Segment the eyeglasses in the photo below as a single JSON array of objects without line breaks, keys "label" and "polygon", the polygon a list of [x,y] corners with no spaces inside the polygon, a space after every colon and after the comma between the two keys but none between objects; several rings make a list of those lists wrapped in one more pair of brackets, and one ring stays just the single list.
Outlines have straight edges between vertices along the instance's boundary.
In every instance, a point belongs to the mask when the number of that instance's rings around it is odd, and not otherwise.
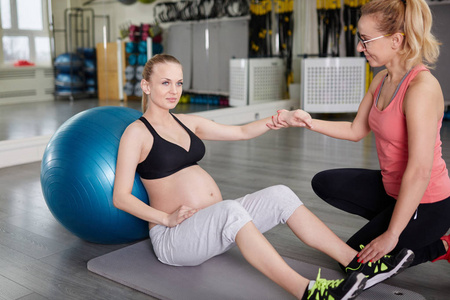
[{"label": "eyeglasses", "polygon": [[[393,34],[388,34],[373,38],[368,40],[364,40],[361,36],[359,32],[357,32],[357,37],[359,41],[364,49],[365,50],[367,50],[367,46],[366,44],[373,41],[386,37],[390,36]],[[400,34],[405,35],[404,33],[400,33]]]}]

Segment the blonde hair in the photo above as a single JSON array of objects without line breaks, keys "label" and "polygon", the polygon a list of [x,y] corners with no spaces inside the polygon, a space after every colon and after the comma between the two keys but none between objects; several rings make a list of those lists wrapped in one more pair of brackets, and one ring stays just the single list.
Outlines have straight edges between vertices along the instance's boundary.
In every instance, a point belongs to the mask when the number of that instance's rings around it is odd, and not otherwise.
[{"label": "blonde hair", "polygon": [[[154,66],[158,64],[167,63],[171,62],[179,64],[181,67],[181,64],[174,56],[166,54],[156,54],[149,60],[147,62],[144,67],[142,74],[142,78],[147,81],[150,82],[151,77],[153,73]],[[148,104],[148,96],[143,92],[142,97],[142,99],[141,108],[144,113],[146,109]]]},{"label": "blonde hair", "polygon": [[365,4],[361,9],[361,16],[368,15],[373,15],[377,20],[378,30],[386,34],[405,33],[404,46],[401,53],[406,60],[407,65],[411,67],[417,64],[422,63],[431,69],[436,62],[439,55],[439,46],[440,44],[431,32],[432,22],[432,16],[428,4],[423,0],[373,0]]}]

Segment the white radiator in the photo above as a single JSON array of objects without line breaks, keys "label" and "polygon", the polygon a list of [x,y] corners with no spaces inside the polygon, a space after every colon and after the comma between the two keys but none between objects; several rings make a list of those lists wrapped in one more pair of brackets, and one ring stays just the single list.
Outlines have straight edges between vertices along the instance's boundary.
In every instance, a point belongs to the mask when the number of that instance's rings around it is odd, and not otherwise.
[{"label": "white radiator", "polygon": [[365,93],[366,79],[366,62],[365,58],[358,58],[307,58],[302,61],[301,92],[302,109],[309,112],[316,113],[356,112]]},{"label": "white radiator", "polygon": [[54,73],[52,68],[30,67],[18,67],[16,68],[8,68],[0,70],[0,104],[10,104],[32,102],[54,100]]},{"label": "white radiator", "polygon": [[230,106],[244,106],[280,100],[284,99],[285,83],[284,77],[285,67],[282,58],[252,58],[250,59],[230,59],[230,92],[229,96]]}]

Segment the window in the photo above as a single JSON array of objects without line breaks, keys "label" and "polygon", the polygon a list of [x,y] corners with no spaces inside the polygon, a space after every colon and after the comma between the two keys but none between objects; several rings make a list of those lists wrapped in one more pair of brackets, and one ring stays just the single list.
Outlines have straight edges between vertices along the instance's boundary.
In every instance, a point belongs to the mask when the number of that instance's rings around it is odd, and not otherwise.
[{"label": "window", "polygon": [[10,65],[19,60],[26,60],[34,63],[37,65],[51,65],[50,44],[47,16],[45,12],[47,7],[47,0],[0,0],[1,21],[0,60],[0,65]]}]

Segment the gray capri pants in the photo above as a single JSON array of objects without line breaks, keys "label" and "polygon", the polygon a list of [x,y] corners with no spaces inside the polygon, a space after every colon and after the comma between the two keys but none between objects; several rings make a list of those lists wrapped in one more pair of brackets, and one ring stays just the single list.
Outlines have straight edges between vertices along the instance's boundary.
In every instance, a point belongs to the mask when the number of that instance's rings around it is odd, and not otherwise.
[{"label": "gray capri pants", "polygon": [[196,266],[215,256],[224,253],[235,245],[235,238],[240,229],[251,220],[260,232],[264,233],[281,223],[285,223],[296,209],[303,203],[291,189],[283,185],[275,185],[234,200],[225,200],[205,208],[199,211],[175,227],[169,227],[157,225],[152,228],[149,233],[155,254],[162,263],[175,266]]}]

